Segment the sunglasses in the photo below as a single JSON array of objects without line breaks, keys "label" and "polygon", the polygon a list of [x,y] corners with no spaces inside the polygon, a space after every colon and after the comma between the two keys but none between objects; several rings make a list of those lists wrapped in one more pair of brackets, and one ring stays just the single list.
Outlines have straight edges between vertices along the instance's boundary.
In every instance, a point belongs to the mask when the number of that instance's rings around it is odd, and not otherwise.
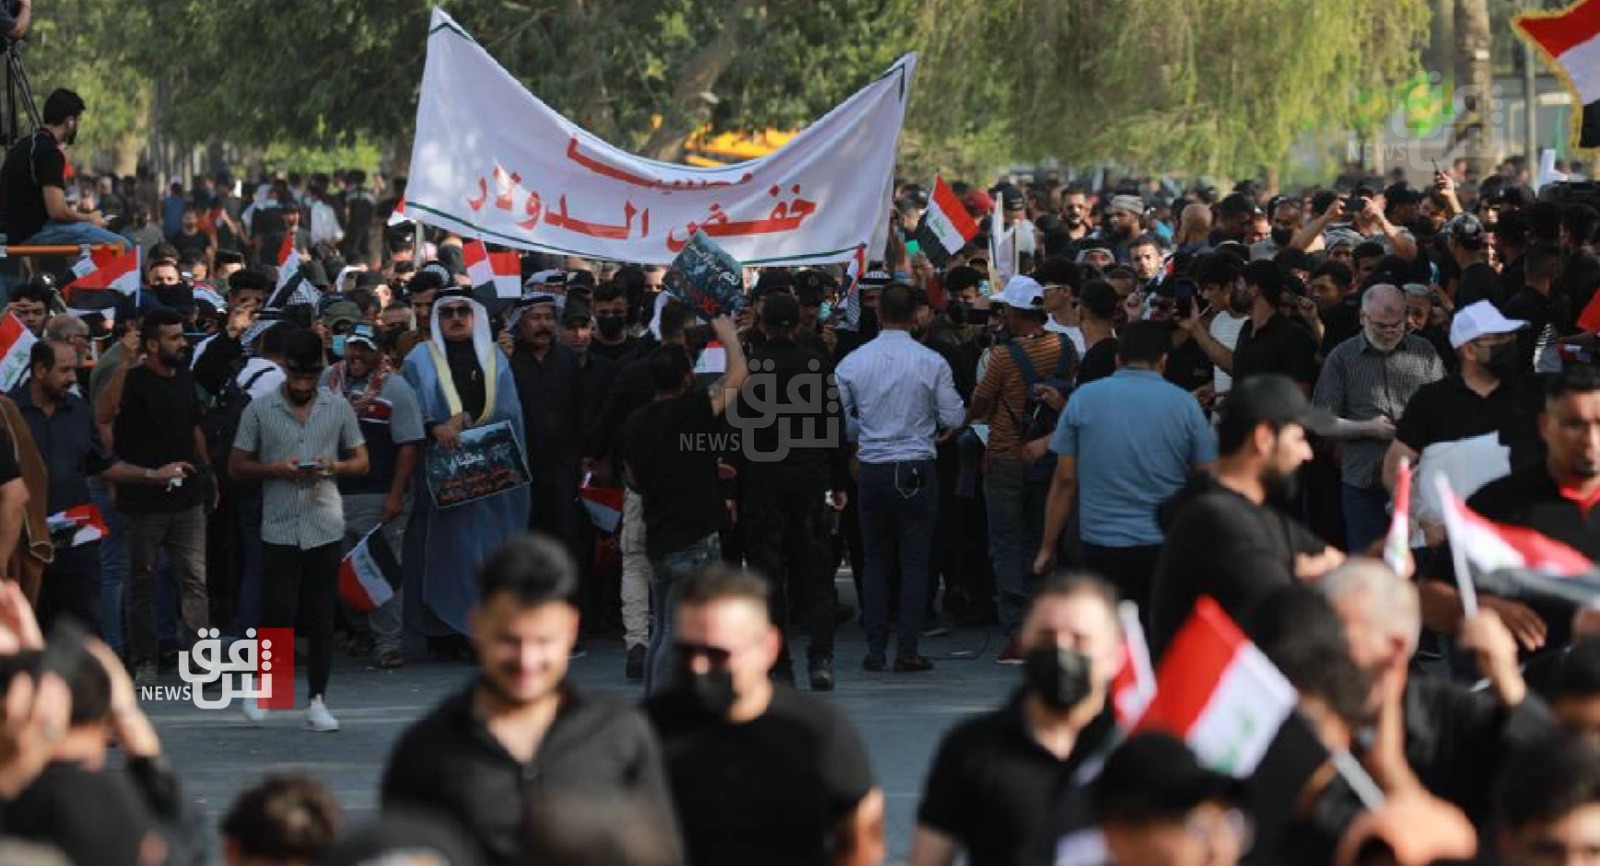
[{"label": "sunglasses", "polygon": [[471,318],[473,312],[471,308],[467,306],[450,306],[439,308],[437,312],[441,320],[459,318],[464,319]]}]

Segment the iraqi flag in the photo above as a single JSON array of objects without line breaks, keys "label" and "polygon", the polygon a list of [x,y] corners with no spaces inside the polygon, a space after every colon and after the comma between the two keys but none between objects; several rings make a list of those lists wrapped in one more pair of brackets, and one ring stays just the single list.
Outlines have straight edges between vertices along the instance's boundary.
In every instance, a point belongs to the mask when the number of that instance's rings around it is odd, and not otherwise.
[{"label": "iraqi flag", "polygon": [[9,392],[19,383],[28,371],[31,349],[37,339],[15,314],[7,312],[0,321],[0,391]]},{"label": "iraqi flag", "polygon": [[118,252],[117,248],[109,246],[93,248],[89,257],[81,259],[73,266],[74,279],[65,287],[64,300],[74,315],[91,315],[113,309],[125,298],[136,296],[141,289],[142,279],[140,249],[135,245],[124,252]]},{"label": "iraqi flag", "polygon": [[345,557],[341,565],[337,585],[340,596],[349,609],[356,613],[370,613],[393,598],[401,577],[401,569],[379,525],[367,533]]},{"label": "iraqi flag", "polygon": [[616,532],[621,520],[624,500],[624,490],[620,487],[607,487],[594,485],[591,475],[586,475],[580,488],[580,497],[592,523],[600,531],[608,534]]},{"label": "iraqi flag", "polygon": [[1239,777],[1252,775],[1297,704],[1296,690],[1213,599],[1201,597],[1189,619],[1174,637],[1158,669],[1156,693],[1136,726],[1137,731],[1161,730],[1183,738],[1207,767]]},{"label": "iraqi flag", "polygon": [[406,214],[405,207],[405,196],[401,195],[397,201],[386,222],[387,226],[391,227],[403,224],[412,221]]},{"label": "iraqi flag", "polygon": [[921,250],[934,265],[941,267],[980,231],[978,224],[969,214],[959,199],[941,177],[936,177],[932,196],[914,235]]},{"label": "iraqi flag", "polygon": [[490,252],[482,240],[469,240],[463,243],[463,256],[468,275],[474,288],[490,286],[496,299],[518,299],[522,293],[520,256],[515,252]]},{"label": "iraqi flag", "polygon": [[1131,601],[1123,601],[1117,607],[1123,633],[1122,663],[1112,683],[1112,703],[1116,720],[1124,731],[1134,727],[1156,694],[1157,684],[1150,653],[1139,617],[1137,604]]},{"label": "iraqi flag", "polygon": [[1409,459],[1402,457],[1397,468],[1390,528],[1387,533],[1383,550],[1383,561],[1398,574],[1405,575],[1415,570],[1411,561],[1410,545],[1411,533],[1410,504],[1412,481],[1412,472]]},{"label": "iraqi flag", "polygon": [[1581,116],[1575,119],[1578,148],[1600,148],[1600,0],[1580,0],[1562,10],[1551,13],[1525,13],[1514,18],[1514,24],[1557,68],[1582,107]]},{"label": "iraqi flag", "polygon": [[53,546],[58,550],[70,549],[102,540],[110,533],[99,509],[94,504],[85,504],[48,516],[47,523]]},{"label": "iraqi flag", "polygon": [[1211,597],[1199,598],[1188,621],[1175,635],[1158,668],[1156,692],[1135,731],[1162,730],[1184,739],[1203,766],[1247,781],[1245,791],[1257,820],[1260,850],[1275,850],[1306,782],[1333,757],[1304,718],[1296,710],[1297,690]]},{"label": "iraqi flag", "polygon": [[1465,564],[1474,587],[1491,594],[1513,598],[1555,598],[1582,605],[1600,596],[1600,572],[1586,555],[1570,546],[1527,527],[1495,522],[1475,512],[1452,492],[1445,490],[1441,492],[1443,519],[1455,562]]},{"label": "iraqi flag", "polygon": [[281,309],[296,305],[316,305],[320,298],[320,293],[302,274],[303,261],[294,245],[294,233],[285,233],[278,255],[278,265],[277,284],[272,296],[265,305],[265,309]]}]

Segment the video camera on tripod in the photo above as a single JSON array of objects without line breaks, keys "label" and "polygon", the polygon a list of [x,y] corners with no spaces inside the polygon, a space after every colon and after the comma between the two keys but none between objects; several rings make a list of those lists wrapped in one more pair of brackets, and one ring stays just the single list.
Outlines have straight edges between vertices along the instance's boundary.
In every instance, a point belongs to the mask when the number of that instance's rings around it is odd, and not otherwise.
[{"label": "video camera on tripod", "polygon": [[[6,0],[0,14],[0,41],[4,42],[3,46],[6,83],[4,119],[0,121],[0,147],[8,147],[19,140],[27,132],[42,126],[42,119],[21,56],[21,48],[31,23],[31,0]],[[32,126],[25,129],[20,125],[21,111],[25,111]]]}]

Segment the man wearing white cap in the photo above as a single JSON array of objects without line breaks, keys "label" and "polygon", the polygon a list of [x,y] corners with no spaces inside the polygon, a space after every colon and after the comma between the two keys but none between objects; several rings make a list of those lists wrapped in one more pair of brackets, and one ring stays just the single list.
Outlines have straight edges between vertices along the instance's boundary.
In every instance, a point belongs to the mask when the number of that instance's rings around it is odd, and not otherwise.
[{"label": "man wearing white cap", "polygon": [[[526,442],[522,407],[508,360],[491,339],[487,311],[463,288],[441,288],[432,307],[429,338],[412,349],[405,359],[401,373],[415,391],[421,408],[429,449],[458,449],[464,430],[506,422],[521,442]],[[475,576],[486,557],[513,535],[527,530],[529,516],[529,493],[525,486],[443,509],[435,508],[429,495],[419,491],[405,536],[405,617],[407,626],[434,638],[469,634],[467,615],[476,600]]]},{"label": "man wearing white cap", "polygon": [[[1430,548],[1444,540],[1434,476],[1443,474],[1458,497],[1467,498],[1485,484],[1510,473],[1513,468],[1539,463],[1541,456],[1537,427],[1542,398],[1531,377],[1524,376],[1515,336],[1528,323],[1505,318],[1490,301],[1480,301],[1457,310],[1450,329],[1450,344],[1458,353],[1460,372],[1421,387],[1407,404],[1399,420],[1383,466],[1383,481],[1392,491],[1399,460],[1408,458],[1417,468],[1414,477],[1412,511]],[[1440,584],[1422,585],[1424,618],[1430,627],[1449,625],[1440,620],[1455,604],[1453,588]],[[1518,631],[1519,622],[1532,626],[1531,611],[1513,602],[1503,602],[1501,613],[1518,637],[1531,637],[1531,630]]]},{"label": "man wearing white cap", "polygon": [[[985,481],[991,559],[996,577],[997,605],[1002,626],[1011,640],[999,656],[1000,663],[1021,662],[1022,651],[1014,639],[1030,604],[1030,558],[1038,549],[1044,525],[1044,511],[1053,461],[1047,457],[1047,448],[1066,389],[1076,376],[1078,357],[1073,343],[1066,336],[1045,331],[1044,289],[1035,279],[1014,275],[994,302],[1004,306],[1006,329],[1012,338],[992,353],[983,378],[974,391],[966,422],[989,425]],[[1040,398],[1048,394],[1054,406]]]}]

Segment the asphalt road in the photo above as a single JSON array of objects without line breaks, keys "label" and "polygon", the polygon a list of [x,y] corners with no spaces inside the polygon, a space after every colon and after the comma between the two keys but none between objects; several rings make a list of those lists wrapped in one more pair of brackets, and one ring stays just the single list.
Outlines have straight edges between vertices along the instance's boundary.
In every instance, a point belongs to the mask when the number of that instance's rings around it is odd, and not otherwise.
[{"label": "asphalt road", "polygon": [[[473,675],[470,665],[433,661],[414,662],[398,671],[382,671],[363,660],[337,657],[327,700],[343,729],[330,735],[304,730],[301,710],[274,712],[261,727],[251,726],[236,709],[203,711],[188,703],[146,702],[145,707],[160,732],[167,756],[184,782],[187,795],[201,803],[214,826],[237,795],[268,774],[289,771],[308,772],[327,783],[356,824],[375,815],[379,781],[389,750],[404,728]],[[936,671],[920,674],[868,673],[859,667],[866,643],[853,622],[839,633],[835,691],[827,696],[855,722],[867,744],[875,775],[886,794],[889,863],[904,862],[922,784],[940,737],[954,722],[1002,703],[1021,677],[1018,669],[993,663],[1003,641],[985,629],[960,629],[945,637],[924,638],[922,651],[936,660]],[[623,679],[624,651],[620,639],[590,640],[588,656],[573,661],[570,676],[588,689],[629,700],[642,699],[642,687]],[[163,674],[161,685],[182,685],[176,673]],[[303,706],[305,685],[302,677],[295,692]],[[848,581],[840,581],[841,596],[847,593]]]}]

